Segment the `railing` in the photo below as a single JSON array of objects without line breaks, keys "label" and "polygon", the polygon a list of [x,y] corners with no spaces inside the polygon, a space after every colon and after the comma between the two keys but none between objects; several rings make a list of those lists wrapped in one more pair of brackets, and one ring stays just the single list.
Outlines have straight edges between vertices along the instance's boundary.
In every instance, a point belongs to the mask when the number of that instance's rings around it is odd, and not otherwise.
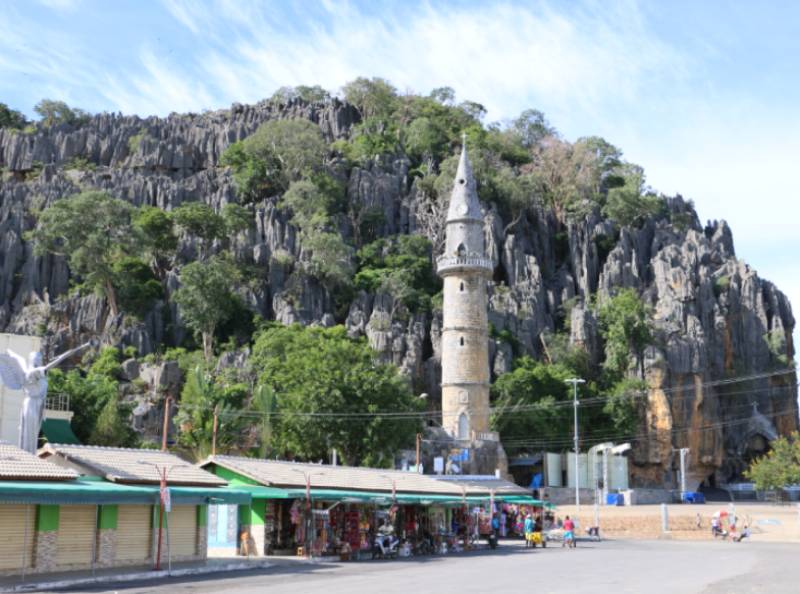
[{"label": "railing", "polygon": [[476,432],[474,433],[476,441],[477,440],[483,441],[500,442],[499,432],[490,431],[488,432]]},{"label": "railing", "polygon": [[59,393],[57,394],[52,394],[47,396],[44,409],[54,411],[70,411],[70,398],[68,394]]},{"label": "railing", "polygon": [[492,260],[488,258],[477,256],[440,256],[437,260],[437,271],[440,272],[451,269],[468,268],[483,268],[489,271],[493,270]]}]

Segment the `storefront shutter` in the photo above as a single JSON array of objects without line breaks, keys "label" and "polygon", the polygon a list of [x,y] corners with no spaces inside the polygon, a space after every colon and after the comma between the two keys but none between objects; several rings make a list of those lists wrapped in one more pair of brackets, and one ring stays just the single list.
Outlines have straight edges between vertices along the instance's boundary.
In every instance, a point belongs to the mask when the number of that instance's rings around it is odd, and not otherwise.
[{"label": "storefront shutter", "polygon": [[197,510],[195,505],[174,505],[168,517],[169,525],[169,536],[170,550],[172,558],[191,556],[196,555]]},{"label": "storefront shutter", "polygon": [[60,514],[56,558],[58,567],[85,566],[91,566],[96,537],[96,521],[97,507],[93,505],[60,506]]},{"label": "storefront shutter", "polygon": [[143,563],[152,557],[152,507],[148,505],[120,505],[118,509],[116,544],[116,560],[121,562],[130,563],[138,561]]},{"label": "storefront shutter", "polygon": [[35,507],[31,505],[4,504],[0,502],[0,555],[0,571],[16,570],[31,567],[33,557],[35,530]]}]

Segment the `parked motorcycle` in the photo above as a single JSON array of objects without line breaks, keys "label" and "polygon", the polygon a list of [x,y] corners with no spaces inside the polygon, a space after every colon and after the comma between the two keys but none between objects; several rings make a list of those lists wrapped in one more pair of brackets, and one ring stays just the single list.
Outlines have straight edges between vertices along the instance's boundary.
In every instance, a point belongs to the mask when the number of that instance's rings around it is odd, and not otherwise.
[{"label": "parked motorcycle", "polygon": [[398,556],[398,552],[400,541],[396,536],[391,528],[381,527],[376,534],[373,541],[372,558],[394,558]]}]

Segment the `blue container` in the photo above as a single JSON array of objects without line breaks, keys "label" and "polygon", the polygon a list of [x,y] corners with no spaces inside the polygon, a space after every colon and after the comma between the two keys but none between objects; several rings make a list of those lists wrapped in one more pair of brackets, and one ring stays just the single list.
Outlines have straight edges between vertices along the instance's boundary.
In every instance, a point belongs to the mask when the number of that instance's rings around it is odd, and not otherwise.
[{"label": "blue container", "polygon": [[685,492],[682,496],[682,500],[684,503],[697,504],[705,504],[704,494],[699,492]]},{"label": "blue container", "polygon": [[606,505],[620,506],[624,506],[624,497],[622,494],[614,493],[608,493],[606,500]]}]

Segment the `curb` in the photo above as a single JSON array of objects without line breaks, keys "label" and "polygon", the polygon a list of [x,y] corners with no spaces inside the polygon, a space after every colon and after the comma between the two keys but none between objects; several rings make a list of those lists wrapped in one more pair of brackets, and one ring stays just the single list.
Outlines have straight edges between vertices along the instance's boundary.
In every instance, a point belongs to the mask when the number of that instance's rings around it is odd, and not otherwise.
[{"label": "curb", "polygon": [[25,592],[41,590],[51,590],[86,585],[120,582],[125,582],[187,576],[192,575],[199,575],[237,571],[252,569],[261,569],[272,567],[273,563],[265,561],[260,563],[233,563],[225,565],[187,568],[173,570],[147,571],[142,571],[131,573],[111,574],[100,576],[52,581],[47,582],[43,581],[26,583],[6,588],[0,587],[0,592]]}]

